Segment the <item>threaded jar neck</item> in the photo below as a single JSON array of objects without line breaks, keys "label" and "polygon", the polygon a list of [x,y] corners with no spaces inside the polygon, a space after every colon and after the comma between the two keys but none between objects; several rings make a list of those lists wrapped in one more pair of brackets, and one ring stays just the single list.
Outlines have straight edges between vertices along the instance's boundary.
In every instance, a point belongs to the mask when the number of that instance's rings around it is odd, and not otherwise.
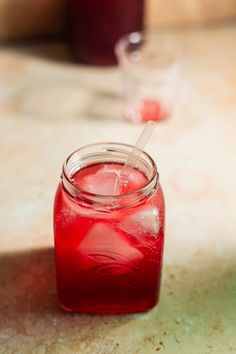
[{"label": "threaded jar neck", "polygon": [[92,205],[100,210],[109,211],[126,207],[130,207],[136,205],[141,204],[145,198],[149,198],[155,191],[158,186],[159,178],[156,165],[152,158],[147,153],[142,151],[138,157],[135,166],[135,168],[142,172],[147,179],[147,183],[141,188],[129,193],[114,196],[110,195],[101,195],[88,192],[77,186],[73,180],[74,174],[83,168],[96,164],[106,164],[110,163],[125,164],[131,153],[133,148],[132,145],[117,143],[99,143],[82,147],[71,154],[64,163],[61,177],[64,189],[70,197],[80,202]]}]

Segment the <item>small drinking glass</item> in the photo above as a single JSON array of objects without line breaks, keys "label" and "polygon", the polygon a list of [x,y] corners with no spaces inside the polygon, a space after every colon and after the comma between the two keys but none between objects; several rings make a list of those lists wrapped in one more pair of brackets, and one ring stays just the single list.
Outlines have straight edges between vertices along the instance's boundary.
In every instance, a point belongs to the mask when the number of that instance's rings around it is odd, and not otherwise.
[{"label": "small drinking glass", "polygon": [[134,32],[123,37],[116,43],[115,50],[119,65],[122,71],[125,100],[124,114],[127,119],[134,122],[159,121],[169,116],[172,110],[176,95],[181,71],[185,56],[181,39],[182,33],[170,31],[150,31]]}]

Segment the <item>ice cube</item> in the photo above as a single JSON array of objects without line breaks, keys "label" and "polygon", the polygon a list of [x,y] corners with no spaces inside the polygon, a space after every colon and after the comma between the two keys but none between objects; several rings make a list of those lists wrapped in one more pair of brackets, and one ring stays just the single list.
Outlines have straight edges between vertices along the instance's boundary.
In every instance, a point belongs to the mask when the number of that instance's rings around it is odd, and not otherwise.
[{"label": "ice cube", "polygon": [[158,209],[156,208],[151,207],[149,208],[143,209],[140,211],[132,214],[126,217],[120,222],[119,227],[122,231],[135,237],[141,241],[141,238],[144,238],[146,234],[151,235],[155,238],[157,238],[160,226],[160,223],[158,215]]},{"label": "ice cube", "polygon": [[97,170],[96,174],[110,173],[114,173],[118,174],[120,172],[121,168],[122,167],[118,164],[103,164],[105,165],[101,165],[101,167]]},{"label": "ice cube", "polygon": [[90,175],[85,178],[84,179],[82,188],[88,192],[95,194],[102,195],[110,196],[113,195],[113,192],[117,177],[117,174],[113,172],[108,172],[104,173],[97,173],[93,175]]},{"label": "ice cube", "polygon": [[80,254],[79,261],[80,265],[84,270],[86,269],[93,268],[99,265],[112,265],[116,264],[127,267],[127,269],[131,269],[135,268],[139,264],[143,257],[143,254],[138,250],[130,245],[128,241],[121,235],[117,232],[110,226],[104,223],[98,223],[92,227],[79,246],[77,250]]},{"label": "ice cube", "polygon": [[[124,194],[124,191],[129,192],[131,192],[144,186],[147,182],[147,180],[144,174],[138,170],[131,167],[130,168],[126,167],[126,172],[125,176],[121,176],[120,174],[122,170],[122,166],[118,164],[105,164],[96,171],[95,176],[107,175],[108,174],[115,174],[119,179],[118,183],[116,183],[116,188],[112,191],[116,195]],[[127,177],[128,175],[128,179],[127,181]],[[130,186],[130,188],[126,187]]]}]

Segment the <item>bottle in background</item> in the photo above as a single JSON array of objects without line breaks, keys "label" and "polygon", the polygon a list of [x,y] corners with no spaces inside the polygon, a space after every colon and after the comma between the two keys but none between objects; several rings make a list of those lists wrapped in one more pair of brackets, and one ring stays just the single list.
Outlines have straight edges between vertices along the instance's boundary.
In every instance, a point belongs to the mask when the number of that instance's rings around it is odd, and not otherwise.
[{"label": "bottle in background", "polygon": [[74,58],[79,62],[92,65],[111,65],[116,64],[116,60],[114,52],[114,46],[117,40],[125,34],[143,29],[144,0],[68,0],[68,23],[70,42]]}]

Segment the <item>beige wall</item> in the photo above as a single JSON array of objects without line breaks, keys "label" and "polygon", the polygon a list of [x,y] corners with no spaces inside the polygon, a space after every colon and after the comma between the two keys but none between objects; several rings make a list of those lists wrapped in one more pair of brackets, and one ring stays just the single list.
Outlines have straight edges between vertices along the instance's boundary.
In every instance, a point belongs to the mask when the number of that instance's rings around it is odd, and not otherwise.
[{"label": "beige wall", "polygon": [[[64,31],[64,16],[63,3],[67,0],[0,0],[0,39],[29,37],[37,35],[60,33]],[[160,25],[198,22],[204,21],[236,18],[236,0],[146,0],[146,23],[148,27]]]},{"label": "beige wall", "polygon": [[45,34],[58,33],[63,31],[64,23],[64,17],[63,4],[64,0],[0,0],[0,39],[19,38]]},{"label": "beige wall", "polygon": [[158,25],[180,24],[187,23],[197,23],[224,20],[235,18],[236,20],[236,0],[148,0],[146,4],[146,23],[148,27],[152,27]]}]

